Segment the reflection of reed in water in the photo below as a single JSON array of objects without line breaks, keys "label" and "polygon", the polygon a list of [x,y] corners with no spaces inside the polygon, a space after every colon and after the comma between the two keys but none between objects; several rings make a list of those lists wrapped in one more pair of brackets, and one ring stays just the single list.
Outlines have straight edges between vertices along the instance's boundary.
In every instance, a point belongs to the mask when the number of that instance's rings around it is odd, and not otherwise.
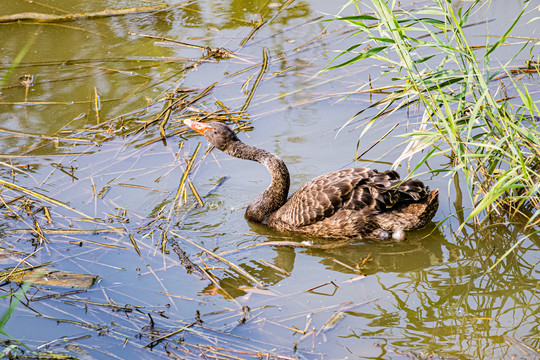
[{"label": "reflection of reed in water", "polygon": [[[351,328],[351,333],[361,338],[376,338],[386,343],[386,349],[403,349],[403,341],[412,349],[419,348],[433,354],[462,358],[465,348],[467,354],[478,354],[479,359],[506,358],[525,356],[538,359],[538,354],[535,350],[540,344],[537,334],[540,319],[537,298],[538,283],[534,276],[540,238],[537,234],[525,233],[523,223],[510,223],[506,217],[490,216],[480,224],[467,224],[457,238],[457,242],[446,243],[440,242],[443,250],[438,264],[400,273],[400,281],[380,279],[382,288],[393,300],[390,304],[380,301],[374,312],[357,312],[353,314],[363,326]],[[516,248],[514,254],[506,256],[508,250],[518,241],[527,236],[529,237]]]}]

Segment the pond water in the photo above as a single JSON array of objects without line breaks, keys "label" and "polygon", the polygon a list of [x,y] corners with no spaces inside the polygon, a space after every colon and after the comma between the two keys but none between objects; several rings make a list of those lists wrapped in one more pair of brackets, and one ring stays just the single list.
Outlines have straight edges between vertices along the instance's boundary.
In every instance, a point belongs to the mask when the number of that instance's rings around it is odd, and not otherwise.
[{"label": "pond water", "polygon": [[[0,144],[2,192],[2,258],[4,269],[38,266],[55,271],[97,275],[100,279],[86,291],[36,283],[30,287],[2,330],[29,347],[23,351],[51,351],[85,359],[209,358],[344,359],[458,358],[462,359],[539,358],[538,237],[533,234],[492,270],[487,269],[524,235],[522,226],[494,216],[478,227],[471,223],[458,232],[459,223],[470,213],[471,203],[462,189],[464,180],[421,174],[420,179],[440,190],[440,208],[431,225],[409,234],[406,241],[358,241],[346,243],[281,234],[243,219],[246,205],[268,185],[269,177],[264,167],[209,150],[206,140],[183,127],[184,116],[211,113],[222,118],[236,117],[253,88],[241,140],[273,152],[285,159],[291,173],[293,191],[318,174],[360,165],[387,170],[406,147],[399,136],[419,121],[422,111],[400,110],[376,122],[362,137],[362,130],[378,109],[372,109],[342,128],[351,117],[380,98],[381,94],[351,93],[368,87],[369,75],[375,86],[389,85],[375,59],[334,71],[318,73],[338,52],[356,43],[352,29],[336,22],[320,22],[340,12],[342,4],[317,0],[284,2],[225,0],[221,1],[187,1],[162,11],[65,22],[0,24],[1,76],[5,81],[0,90]],[[30,12],[64,15],[149,5],[143,1],[17,1],[3,2],[0,15]],[[484,45],[486,33],[502,35],[522,9],[521,1],[495,1],[476,12],[470,22],[492,20],[468,29],[473,41]],[[524,21],[516,26],[512,43],[497,54],[505,64],[537,29],[536,23]],[[163,128],[168,140],[160,141],[159,122],[150,122],[169,106],[173,93],[177,100]],[[201,207],[189,186],[182,192],[181,177],[189,167],[189,182],[202,198]],[[522,52],[510,62],[519,66],[536,52]],[[6,295],[19,289],[17,281],[0,286]],[[205,271],[206,275],[192,269],[182,254]],[[266,53],[269,66],[257,84]],[[215,49],[225,49],[233,56],[220,58]],[[1,311],[7,310],[13,298],[3,298]],[[397,169],[403,177],[408,171],[405,162]],[[358,4],[359,10],[369,12],[369,5]],[[374,145],[358,162],[353,159]],[[540,16],[531,9],[528,19]],[[295,246],[309,240],[315,245]],[[534,78],[521,80],[538,85]],[[349,7],[342,14],[357,13]],[[377,143],[391,129],[390,136]]]}]

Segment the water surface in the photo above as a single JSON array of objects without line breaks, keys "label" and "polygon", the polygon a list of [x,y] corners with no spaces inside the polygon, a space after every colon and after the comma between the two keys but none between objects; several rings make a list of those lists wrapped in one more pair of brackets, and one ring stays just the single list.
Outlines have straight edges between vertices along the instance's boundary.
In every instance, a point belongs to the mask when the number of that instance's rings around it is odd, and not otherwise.
[{"label": "water surface", "polygon": [[[54,270],[99,275],[100,281],[84,293],[66,294],[69,289],[34,284],[3,330],[33,350],[63,352],[82,358],[126,358],[209,357],[266,358],[323,359],[366,358],[397,359],[429,357],[475,359],[538,357],[538,236],[532,235],[490,272],[486,271],[524,234],[520,225],[495,216],[481,228],[470,225],[458,232],[458,226],[471,209],[471,201],[460,192],[464,180],[420,175],[421,179],[440,191],[440,208],[432,225],[410,234],[405,242],[356,241],[336,247],[334,241],[281,234],[244,220],[245,207],[270,182],[264,167],[207,151],[207,142],[192,132],[183,135],[183,115],[222,110],[233,112],[241,109],[262,67],[264,52],[268,52],[269,67],[257,88],[244,120],[252,126],[239,134],[242,140],[280,155],[290,167],[293,191],[313,177],[329,171],[354,166],[367,166],[387,170],[405,147],[399,135],[419,122],[421,111],[401,110],[380,120],[359,138],[375,108],[341,128],[352,116],[384,95],[349,94],[368,87],[368,74],[379,87],[390,83],[375,60],[368,60],[340,70],[318,73],[337,53],[358,41],[344,24],[319,21],[340,12],[340,5],[325,1],[295,1],[281,11],[281,2],[231,1],[194,2],[160,12],[49,24],[23,23],[0,25],[2,76],[10,72],[0,94],[0,152],[3,162],[2,179],[43,195],[3,188],[3,206],[3,268],[16,267],[29,253],[28,265],[42,265]],[[42,2],[10,1],[0,8],[1,15],[24,12],[77,13],[149,5],[145,2]],[[469,28],[470,35],[484,45],[486,33],[501,35],[521,9],[521,2],[496,2],[474,14],[473,22],[490,18],[490,23]],[[157,124],[135,133],[145,123],[160,114],[175,88],[189,102],[215,83],[207,96],[173,112],[163,131],[173,135],[163,144]],[[199,208],[190,190],[181,199],[175,199],[183,172],[201,142],[189,179],[201,196],[213,191]],[[212,273],[214,283],[187,269],[172,246],[182,249],[190,260]],[[234,57],[201,59],[207,50],[177,42],[230,51]],[[515,36],[536,34],[536,24],[524,22],[516,27]],[[522,40],[514,38],[515,45],[498,54],[501,62],[509,60]],[[353,161],[395,125],[399,126],[357,161]],[[312,241],[317,247],[291,247],[282,244]],[[36,223],[43,229],[65,231],[36,236]],[[511,63],[522,64],[531,54],[522,52]],[[18,283],[2,284],[5,293],[18,289]],[[34,81],[27,89],[20,79],[32,74]],[[223,256],[227,263],[208,255],[201,247]],[[53,223],[48,221],[41,207],[49,206]],[[9,69],[19,54],[23,57],[17,68]],[[251,30],[262,21],[267,21],[248,39]],[[408,168],[404,162],[397,170],[404,176]],[[233,263],[249,274],[251,279],[234,269]],[[444,158],[430,167],[446,166]],[[272,240],[283,243],[255,246]],[[361,11],[369,11],[368,5],[358,4]],[[3,300],[2,309],[9,307],[9,299]]]}]

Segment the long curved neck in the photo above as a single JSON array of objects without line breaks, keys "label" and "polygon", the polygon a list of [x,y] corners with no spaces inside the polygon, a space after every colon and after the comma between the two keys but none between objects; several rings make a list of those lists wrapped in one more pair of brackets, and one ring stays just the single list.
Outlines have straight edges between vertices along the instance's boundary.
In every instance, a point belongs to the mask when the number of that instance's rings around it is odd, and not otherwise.
[{"label": "long curved neck", "polygon": [[245,214],[247,219],[253,221],[263,223],[266,221],[269,215],[281,207],[287,200],[290,184],[290,178],[288,170],[284,162],[277,156],[269,152],[243,143],[239,141],[235,141],[223,151],[230,155],[239,158],[258,162],[262,164],[267,168],[271,175],[272,179],[270,186],[261,194],[256,197],[248,206]]}]

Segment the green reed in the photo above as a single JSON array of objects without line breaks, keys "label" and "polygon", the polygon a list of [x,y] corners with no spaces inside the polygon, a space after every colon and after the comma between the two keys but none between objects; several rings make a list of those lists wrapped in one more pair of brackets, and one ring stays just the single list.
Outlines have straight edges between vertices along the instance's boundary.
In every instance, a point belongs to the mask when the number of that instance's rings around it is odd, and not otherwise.
[{"label": "green reed", "polygon": [[[518,80],[519,69],[511,69],[509,64],[492,65],[496,60],[493,53],[507,42],[513,28],[522,20],[527,4],[507,31],[490,44],[493,38],[488,35],[484,46],[472,46],[464,30],[471,12],[483,4],[479,1],[463,4],[469,8],[454,8],[449,0],[433,0],[428,6],[409,11],[397,8],[397,1],[371,0],[373,13],[334,19],[348,22],[358,28],[354,35],[359,37],[359,41],[336,57],[326,70],[348,66],[368,58],[375,59],[388,68],[383,77],[391,78],[395,90],[369,108],[377,107],[379,111],[368,126],[385,114],[412,105],[423,109],[422,120],[414,131],[404,134],[411,141],[396,163],[419,155],[417,169],[428,160],[443,156],[447,159],[445,168],[430,171],[447,173],[452,180],[455,175],[463,174],[474,206],[466,221],[492,211],[507,215],[526,215],[529,227],[540,223],[539,175],[540,135],[538,128],[539,109],[527,86]],[[530,43],[526,43],[512,58],[535,47]],[[529,62],[524,70],[537,76],[538,68],[532,68]],[[506,96],[507,90],[513,91],[514,97]],[[508,79],[507,84],[502,84],[502,79]],[[349,60],[340,62],[343,57]],[[360,115],[366,108],[354,116]]]}]

